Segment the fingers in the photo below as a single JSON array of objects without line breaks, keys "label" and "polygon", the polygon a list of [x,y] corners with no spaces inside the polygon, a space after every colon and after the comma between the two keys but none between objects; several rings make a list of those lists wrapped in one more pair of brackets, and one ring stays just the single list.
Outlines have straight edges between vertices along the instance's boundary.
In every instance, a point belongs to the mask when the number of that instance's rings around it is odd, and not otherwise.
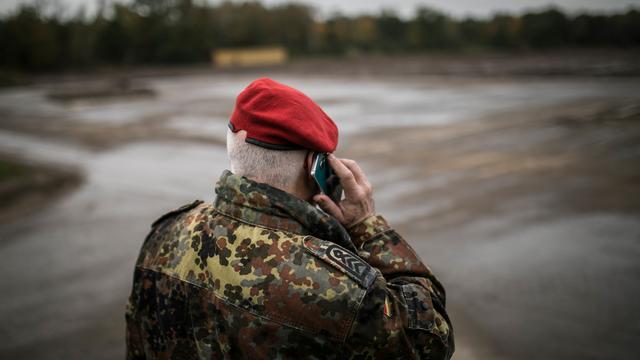
[{"label": "fingers", "polygon": [[328,196],[321,194],[313,196],[313,199],[324,211],[333,216],[341,222],[345,221],[342,211],[339,206],[334,203]]},{"label": "fingers", "polygon": [[355,161],[347,159],[339,159],[332,155],[328,155],[329,162],[335,173],[338,177],[344,190],[345,197],[337,204],[324,194],[317,195],[313,198],[320,208],[337,219],[341,223],[346,226],[350,226],[361,219],[375,213],[373,197],[371,186],[363,172]]},{"label": "fingers", "polygon": [[344,164],[337,158],[333,155],[331,153],[328,157],[331,166],[336,174],[340,178],[340,182],[344,190],[346,196],[356,193],[358,190],[358,184],[356,180],[352,171]]},{"label": "fingers", "polygon": [[372,193],[372,187],[363,171],[355,161],[348,159],[338,159],[332,153],[329,157],[331,166],[334,170],[340,179],[346,196],[371,195]]},{"label": "fingers", "polygon": [[369,182],[364,173],[358,164],[354,160],[346,159],[339,159],[353,174],[355,179],[357,183],[363,186],[368,189],[371,187]]}]

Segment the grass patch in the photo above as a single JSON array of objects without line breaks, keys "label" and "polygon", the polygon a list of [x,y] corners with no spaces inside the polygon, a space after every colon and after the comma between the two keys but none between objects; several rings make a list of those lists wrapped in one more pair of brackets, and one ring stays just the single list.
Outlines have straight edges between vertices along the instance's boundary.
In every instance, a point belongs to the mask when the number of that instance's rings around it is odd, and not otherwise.
[{"label": "grass patch", "polygon": [[26,85],[30,84],[30,79],[22,73],[14,71],[0,69],[0,88]]},{"label": "grass patch", "polygon": [[58,197],[79,185],[82,180],[81,174],[71,169],[62,169],[41,164],[22,163],[17,160],[0,158],[0,223],[14,219],[44,207]]},{"label": "grass patch", "polygon": [[0,160],[0,181],[6,181],[14,179],[23,176],[29,172],[29,168],[26,166],[4,160]]}]

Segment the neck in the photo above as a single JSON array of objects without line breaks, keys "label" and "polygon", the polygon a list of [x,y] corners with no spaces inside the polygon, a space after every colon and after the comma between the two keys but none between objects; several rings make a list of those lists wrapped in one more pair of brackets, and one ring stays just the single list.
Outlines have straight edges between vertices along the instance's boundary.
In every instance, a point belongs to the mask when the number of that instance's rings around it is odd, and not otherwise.
[{"label": "neck", "polygon": [[304,178],[298,177],[295,182],[291,183],[283,184],[277,184],[267,180],[252,176],[246,176],[251,180],[269,185],[291,194],[303,200],[310,202],[314,194],[312,190],[310,190],[308,185]]}]

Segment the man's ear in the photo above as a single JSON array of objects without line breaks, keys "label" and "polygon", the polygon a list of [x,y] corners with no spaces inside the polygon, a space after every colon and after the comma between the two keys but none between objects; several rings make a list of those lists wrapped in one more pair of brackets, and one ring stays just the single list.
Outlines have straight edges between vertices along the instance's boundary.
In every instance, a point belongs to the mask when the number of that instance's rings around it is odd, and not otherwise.
[{"label": "man's ear", "polygon": [[304,170],[306,174],[306,179],[307,187],[310,191],[310,195],[314,195],[320,192],[317,184],[311,175],[311,170],[313,165],[313,161],[315,153],[314,151],[309,150],[307,153],[304,164]]},{"label": "man's ear", "polygon": [[313,159],[315,152],[311,151],[308,151],[306,156],[304,166],[305,166],[305,170],[307,174],[310,174],[311,168],[313,164]]}]

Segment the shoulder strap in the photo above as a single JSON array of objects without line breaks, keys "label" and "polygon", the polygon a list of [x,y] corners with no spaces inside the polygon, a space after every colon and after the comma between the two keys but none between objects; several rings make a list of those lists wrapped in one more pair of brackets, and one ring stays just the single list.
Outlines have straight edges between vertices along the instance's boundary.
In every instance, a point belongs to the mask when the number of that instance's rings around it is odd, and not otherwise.
[{"label": "shoulder strap", "polygon": [[203,201],[201,200],[195,200],[195,201],[189,204],[184,205],[165,214],[160,217],[152,223],[151,227],[154,227],[163,221],[167,219],[175,216],[179,214],[190,210],[203,203]]}]

